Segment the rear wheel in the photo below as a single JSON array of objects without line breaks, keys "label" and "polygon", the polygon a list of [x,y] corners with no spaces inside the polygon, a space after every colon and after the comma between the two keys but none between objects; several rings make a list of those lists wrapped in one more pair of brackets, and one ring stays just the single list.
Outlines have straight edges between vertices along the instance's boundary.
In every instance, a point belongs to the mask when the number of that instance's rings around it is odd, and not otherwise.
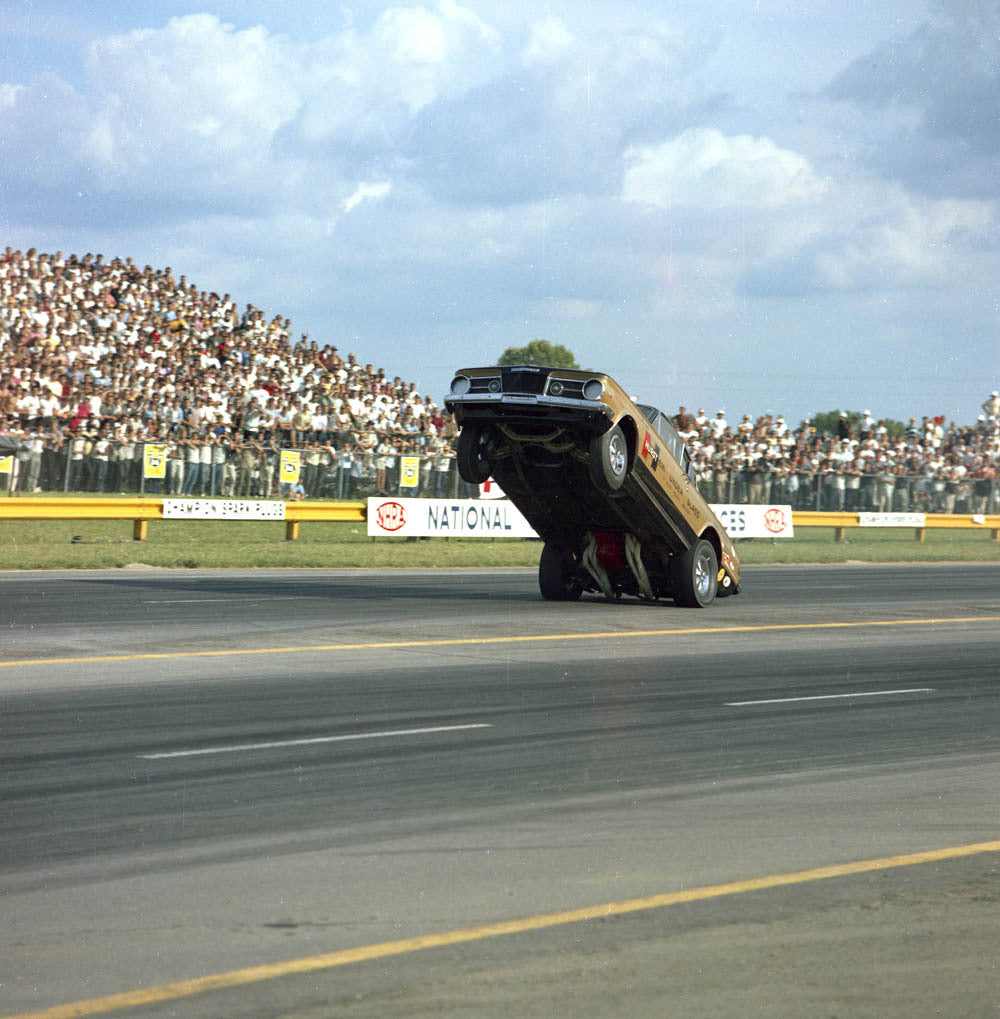
[{"label": "rear wheel", "polygon": [[714,548],[710,542],[702,539],[698,541],[684,553],[674,558],[672,582],[674,598],[677,604],[686,607],[704,607],[710,605],[715,599],[718,588],[718,559]]},{"label": "rear wheel", "polygon": [[623,430],[616,424],[602,434],[593,438],[589,446],[590,462],[590,477],[599,490],[608,493],[616,491],[622,487],[628,472],[628,446]]},{"label": "rear wheel", "polygon": [[539,565],[539,588],[544,600],[565,601],[577,601],[582,593],[582,586],[573,575],[569,557],[560,550],[549,544],[544,544]]},{"label": "rear wheel", "polygon": [[485,446],[485,429],[479,426],[467,425],[459,433],[456,455],[457,466],[460,477],[469,484],[474,485],[482,484],[490,477],[491,469]]}]

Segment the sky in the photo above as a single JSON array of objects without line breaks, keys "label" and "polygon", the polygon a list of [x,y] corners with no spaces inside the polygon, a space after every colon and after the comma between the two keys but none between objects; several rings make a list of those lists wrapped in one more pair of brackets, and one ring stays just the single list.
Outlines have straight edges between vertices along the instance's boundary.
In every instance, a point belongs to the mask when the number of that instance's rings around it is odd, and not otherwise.
[{"label": "sky", "polygon": [[817,412],[852,409],[898,420],[935,414],[969,425],[1000,378],[1000,5],[994,0],[640,0],[636,2],[453,0],[431,3],[226,0],[5,0],[0,7],[0,246],[132,258],[291,320],[294,330],[406,379],[439,402],[457,368],[493,364],[505,349],[541,338],[570,348],[582,366],[609,373],[644,402],[729,415],[779,413],[796,422]]}]

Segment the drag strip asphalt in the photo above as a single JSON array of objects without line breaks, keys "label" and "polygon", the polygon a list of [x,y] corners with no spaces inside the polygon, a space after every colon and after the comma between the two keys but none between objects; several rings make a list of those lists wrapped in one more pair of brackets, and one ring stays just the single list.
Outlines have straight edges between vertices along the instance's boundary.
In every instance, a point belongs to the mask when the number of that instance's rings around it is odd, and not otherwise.
[{"label": "drag strip asphalt", "polygon": [[996,1014],[1000,814],[1000,570],[992,565],[748,569],[743,593],[700,612],[637,602],[543,603],[532,571],[142,571],[0,574],[0,732],[2,736],[0,1014],[19,1015],[547,1015],[732,1015],[752,1006],[773,1016],[818,1010],[851,1015]]}]

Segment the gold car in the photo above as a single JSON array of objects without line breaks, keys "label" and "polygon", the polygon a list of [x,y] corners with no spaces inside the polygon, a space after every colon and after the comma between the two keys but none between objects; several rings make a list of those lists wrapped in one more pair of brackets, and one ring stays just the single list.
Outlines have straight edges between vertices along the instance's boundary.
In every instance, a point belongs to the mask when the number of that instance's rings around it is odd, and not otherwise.
[{"label": "gold car", "polygon": [[594,372],[527,365],[463,369],[456,374],[445,402],[461,427],[457,450],[458,473],[471,485],[493,477],[544,542],[539,568],[541,596],[550,600],[576,600],[583,591],[599,591],[610,599],[626,594],[652,599],[669,596],[682,606],[701,607],[739,591],[739,558],[722,525],[698,491],[689,455],[671,421],[654,407],[634,403],[609,375]]}]

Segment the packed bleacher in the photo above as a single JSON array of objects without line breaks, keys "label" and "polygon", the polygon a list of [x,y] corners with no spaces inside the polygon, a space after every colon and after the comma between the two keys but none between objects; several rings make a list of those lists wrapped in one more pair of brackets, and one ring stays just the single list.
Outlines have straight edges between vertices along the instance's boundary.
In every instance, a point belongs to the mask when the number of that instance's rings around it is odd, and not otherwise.
[{"label": "packed bleacher", "polygon": [[[161,492],[165,494],[265,498],[285,493],[277,476],[280,450],[298,449],[302,467],[301,496],[345,499],[399,490],[403,458],[420,465],[416,491],[426,495],[470,494],[454,468],[454,421],[411,383],[303,335],[293,342],[291,322],[247,304],[241,308],[230,294],[207,293],[170,269],[139,268],[132,260],[8,249],[0,257],[0,431],[20,440],[11,470],[0,478],[10,492]],[[933,417],[912,418],[901,436],[867,413],[855,421],[844,415],[835,429],[820,432],[807,421],[792,429],[781,416],[744,414],[732,425],[723,413],[677,411],[674,421],[692,454],[700,486],[711,503],[780,502],[799,508],[992,513],[1000,511],[1000,397],[993,391],[975,423],[961,426]],[[164,482],[143,478],[145,444],[162,445],[168,463]]]},{"label": "packed bleacher", "polygon": [[276,493],[276,453],[281,448],[300,450],[304,491],[310,496],[355,494],[370,477],[382,489],[389,487],[389,471],[403,455],[420,455],[424,466],[441,474],[440,461],[451,460],[453,427],[438,407],[408,382],[303,336],[293,345],[289,319],[267,316],[249,303],[241,310],[229,294],[206,293],[169,269],[139,268],[131,260],[7,250],[0,259],[0,430],[20,436],[26,444],[16,478],[16,491],[136,492],[140,486],[144,443],[164,444],[168,461],[165,492],[186,495],[269,496]]}]

